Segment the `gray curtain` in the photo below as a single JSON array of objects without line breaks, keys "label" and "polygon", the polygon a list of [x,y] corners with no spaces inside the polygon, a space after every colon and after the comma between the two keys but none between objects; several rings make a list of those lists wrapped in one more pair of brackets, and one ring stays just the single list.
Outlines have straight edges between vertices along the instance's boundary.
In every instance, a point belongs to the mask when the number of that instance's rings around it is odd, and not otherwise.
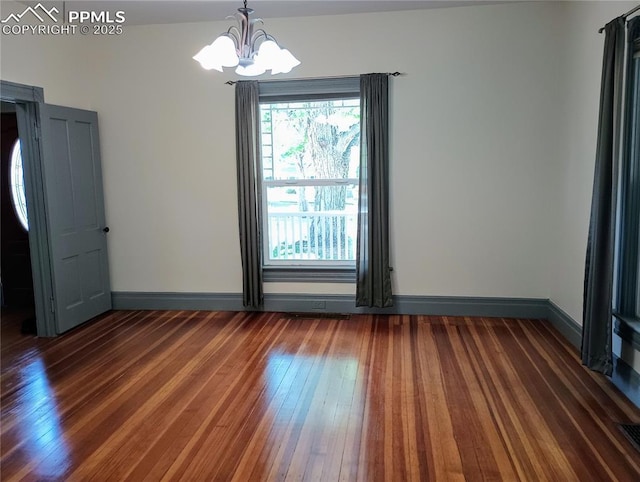
[{"label": "gray curtain", "polygon": [[260,154],[259,129],[260,116],[259,111],[259,89],[257,81],[238,81],[235,87],[236,150],[238,194],[238,211],[243,284],[243,303],[245,307],[255,309],[261,307],[263,302],[263,291],[261,249],[261,244],[258,214],[258,204],[260,200],[258,190],[256,166]]},{"label": "gray curtain", "polygon": [[616,18],[605,26],[605,38],[595,170],[585,269],[583,312],[582,350],[582,363],[591,369],[607,375],[612,374],[612,340],[613,290],[617,188],[621,126],[625,23],[623,18]]},{"label": "gray curtain", "polygon": [[393,305],[390,270],[388,212],[389,192],[388,111],[388,74],[365,74],[360,77],[361,115],[361,149],[359,193],[358,238],[356,264],[357,285],[356,290],[356,306],[389,307]]}]

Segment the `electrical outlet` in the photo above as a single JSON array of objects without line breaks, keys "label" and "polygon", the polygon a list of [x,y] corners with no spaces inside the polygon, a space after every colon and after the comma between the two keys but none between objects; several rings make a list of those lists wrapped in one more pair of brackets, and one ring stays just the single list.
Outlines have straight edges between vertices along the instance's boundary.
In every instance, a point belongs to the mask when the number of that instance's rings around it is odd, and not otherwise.
[{"label": "electrical outlet", "polygon": [[326,309],[326,301],[322,300],[315,300],[317,301],[312,301],[312,309]]}]

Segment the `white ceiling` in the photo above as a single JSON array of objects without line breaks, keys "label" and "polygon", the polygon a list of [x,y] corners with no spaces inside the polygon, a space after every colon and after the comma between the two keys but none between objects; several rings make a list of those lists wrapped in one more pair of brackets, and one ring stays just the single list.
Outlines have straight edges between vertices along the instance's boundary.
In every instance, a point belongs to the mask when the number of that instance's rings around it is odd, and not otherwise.
[{"label": "white ceiling", "polygon": [[[220,21],[233,14],[237,8],[242,6],[242,0],[186,0],[182,1],[172,0],[136,0],[132,1],[104,0],[80,0],[52,1],[43,0],[39,1],[23,1],[19,3],[34,6],[39,2],[48,7],[55,6],[60,12],[64,10],[107,11],[111,12],[124,11],[126,16],[126,25],[136,25]],[[249,0],[247,6],[255,10],[255,15],[261,18],[269,18],[347,14],[452,7],[471,5],[503,3],[508,0],[485,1],[481,0],[457,0],[416,0],[412,1],[394,0]]]}]

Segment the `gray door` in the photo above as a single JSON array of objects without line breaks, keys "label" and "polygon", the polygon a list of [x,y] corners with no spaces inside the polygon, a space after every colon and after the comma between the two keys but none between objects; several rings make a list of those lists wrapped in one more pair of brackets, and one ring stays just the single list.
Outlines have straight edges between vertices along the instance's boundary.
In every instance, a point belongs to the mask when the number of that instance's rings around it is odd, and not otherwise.
[{"label": "gray door", "polygon": [[52,307],[55,311],[58,334],[66,331],[112,308],[108,266],[106,232],[99,141],[97,113],[60,106],[43,105],[41,111],[42,153],[46,209],[53,283],[53,294]]}]

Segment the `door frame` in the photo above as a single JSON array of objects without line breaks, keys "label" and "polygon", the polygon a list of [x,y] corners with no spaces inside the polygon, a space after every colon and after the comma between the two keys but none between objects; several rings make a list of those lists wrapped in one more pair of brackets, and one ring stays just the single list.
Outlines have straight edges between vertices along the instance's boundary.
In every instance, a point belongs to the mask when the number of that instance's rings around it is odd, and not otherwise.
[{"label": "door frame", "polygon": [[25,189],[29,227],[29,241],[35,305],[37,332],[38,337],[52,337],[57,335],[56,315],[53,309],[53,286],[49,245],[49,233],[47,229],[40,133],[40,107],[44,102],[44,93],[41,87],[31,86],[0,80],[0,100],[15,104],[25,180]]}]

